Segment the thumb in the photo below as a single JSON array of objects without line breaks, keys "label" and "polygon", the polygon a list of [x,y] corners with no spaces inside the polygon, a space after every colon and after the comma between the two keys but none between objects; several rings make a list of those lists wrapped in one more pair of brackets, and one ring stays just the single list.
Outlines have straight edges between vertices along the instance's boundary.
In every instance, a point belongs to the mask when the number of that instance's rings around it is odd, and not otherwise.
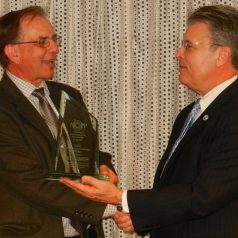
[{"label": "thumb", "polygon": [[109,175],[109,171],[107,166],[103,165],[101,165],[100,168],[100,174],[103,175],[107,175],[108,176]]}]

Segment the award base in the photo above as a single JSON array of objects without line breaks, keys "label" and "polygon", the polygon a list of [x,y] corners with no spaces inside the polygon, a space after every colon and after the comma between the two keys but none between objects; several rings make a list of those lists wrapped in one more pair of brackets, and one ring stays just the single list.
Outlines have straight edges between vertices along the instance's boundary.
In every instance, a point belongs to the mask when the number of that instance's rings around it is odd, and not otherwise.
[{"label": "award base", "polygon": [[[45,179],[49,180],[58,180],[62,177],[67,177],[73,180],[75,180],[79,179],[83,176],[86,176],[86,174],[84,175],[85,174],[69,173],[53,173],[50,175],[51,176]],[[108,176],[104,175],[96,175],[92,176],[98,179],[101,180],[109,181],[110,180]]]}]

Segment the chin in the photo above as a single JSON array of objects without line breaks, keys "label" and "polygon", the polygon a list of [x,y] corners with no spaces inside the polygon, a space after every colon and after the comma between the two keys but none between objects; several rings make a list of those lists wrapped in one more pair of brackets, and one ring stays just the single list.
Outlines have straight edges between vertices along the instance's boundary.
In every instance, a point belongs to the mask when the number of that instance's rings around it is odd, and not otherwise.
[{"label": "chin", "polygon": [[54,77],[54,73],[48,73],[50,74],[45,74],[42,78],[45,80],[50,80]]},{"label": "chin", "polygon": [[179,79],[180,83],[185,84],[186,81],[183,77],[179,76]]},{"label": "chin", "polygon": [[188,76],[181,73],[179,75],[179,80],[181,83],[187,85],[185,84],[189,83],[190,79],[190,77],[188,77]]},{"label": "chin", "polygon": [[54,75],[45,75],[39,78],[43,79],[45,81],[52,80],[53,76]]}]

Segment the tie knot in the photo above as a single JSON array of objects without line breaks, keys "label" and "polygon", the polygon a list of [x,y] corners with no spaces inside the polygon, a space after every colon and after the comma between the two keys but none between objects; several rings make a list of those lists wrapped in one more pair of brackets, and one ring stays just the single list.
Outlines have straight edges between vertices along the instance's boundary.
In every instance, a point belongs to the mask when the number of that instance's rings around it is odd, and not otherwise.
[{"label": "tie knot", "polygon": [[200,103],[200,99],[197,99],[194,104],[193,107],[192,111],[195,112],[200,112],[201,108]]},{"label": "tie knot", "polygon": [[194,104],[192,109],[189,115],[188,114],[187,122],[189,123],[189,127],[196,121],[199,116],[201,112],[200,101],[200,99],[197,99]]},{"label": "tie knot", "polygon": [[32,92],[32,96],[33,95],[39,98],[44,98],[45,96],[44,88],[42,87],[37,89],[36,89]]}]

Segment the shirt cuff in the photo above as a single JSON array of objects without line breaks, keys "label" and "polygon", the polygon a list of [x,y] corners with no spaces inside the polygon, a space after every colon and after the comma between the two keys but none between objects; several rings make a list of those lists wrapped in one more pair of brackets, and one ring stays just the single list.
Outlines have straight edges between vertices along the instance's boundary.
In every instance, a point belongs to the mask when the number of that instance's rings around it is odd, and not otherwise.
[{"label": "shirt cuff", "polygon": [[123,212],[125,212],[129,213],[129,210],[127,198],[127,190],[124,190],[122,194],[122,208]]},{"label": "shirt cuff", "polygon": [[102,218],[105,219],[112,217],[114,214],[115,216],[116,210],[117,212],[117,207],[114,205],[109,204],[107,205]]}]

